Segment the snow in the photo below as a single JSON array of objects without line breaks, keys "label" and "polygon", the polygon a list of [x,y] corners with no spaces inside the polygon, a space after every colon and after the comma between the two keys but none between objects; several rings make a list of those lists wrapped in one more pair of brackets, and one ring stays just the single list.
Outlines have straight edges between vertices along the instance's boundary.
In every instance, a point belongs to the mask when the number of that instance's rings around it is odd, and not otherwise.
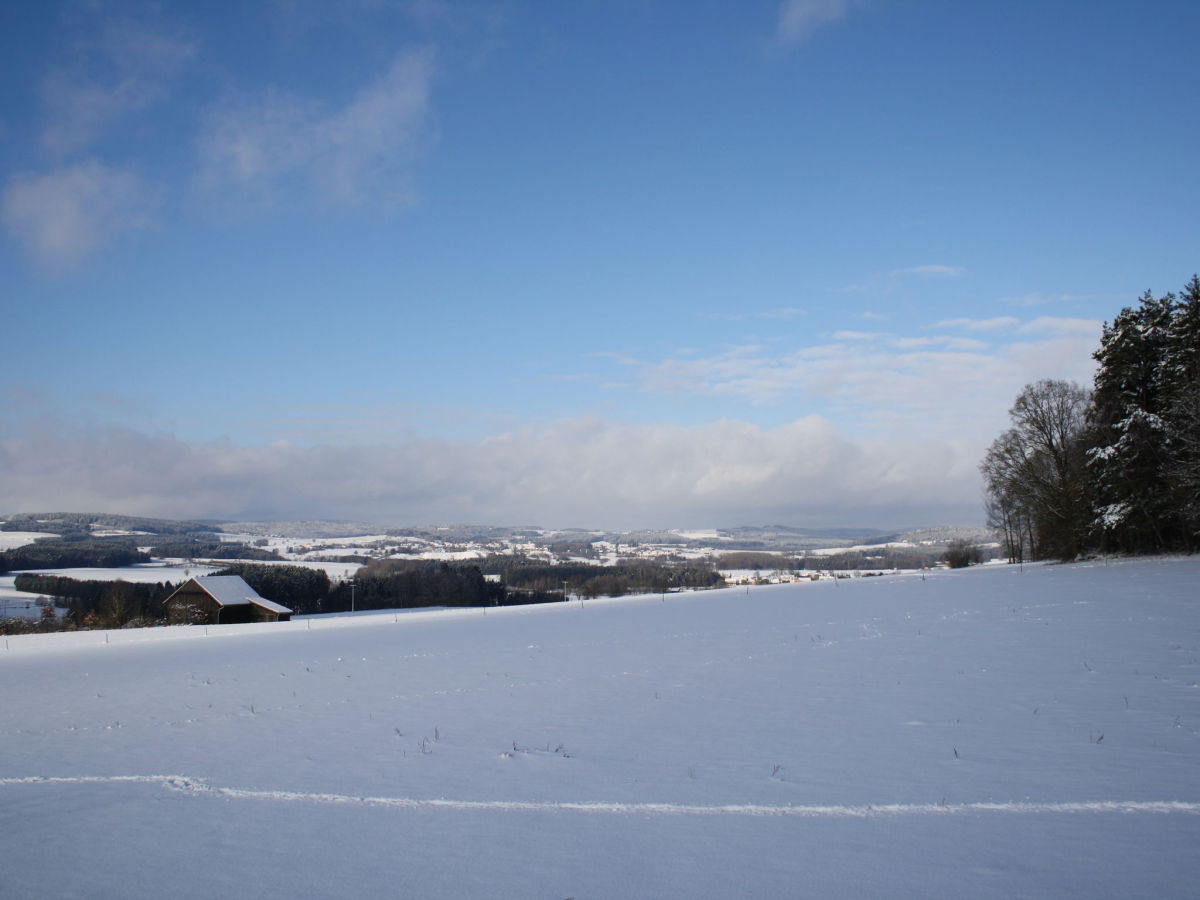
[{"label": "snow", "polygon": [[40,619],[43,611],[36,601],[45,595],[16,591],[15,586],[15,576],[0,576],[0,619],[7,618]]},{"label": "snow", "polygon": [[875,544],[862,544],[850,546],[841,546],[811,549],[800,555],[821,556],[829,556],[855,552],[880,552],[886,549],[909,549],[916,548],[922,545],[909,541],[892,541]]},{"label": "snow", "polygon": [[181,583],[187,581],[190,577],[203,575],[220,570],[227,564],[215,565],[193,563],[186,565],[180,560],[178,565],[162,561],[156,561],[123,567],[99,568],[55,568],[27,570],[30,574],[61,576],[79,580],[88,580],[111,581],[122,580],[133,583]]},{"label": "snow", "polygon": [[10,636],[1,644],[0,821],[7,840],[0,895],[53,897],[578,897],[1192,897],[1200,864],[1200,558],[1051,566],[1012,566],[512,608],[362,614],[257,624]]},{"label": "snow", "polygon": [[35,532],[13,531],[0,531],[0,551],[22,547],[33,543],[40,539],[47,538],[58,539],[57,534]]},{"label": "snow", "polygon": [[178,560],[160,560],[124,567],[102,568],[59,568],[27,570],[34,574],[65,576],[78,580],[101,580],[108,581],[123,580],[128,582],[181,584],[192,577],[206,575],[243,562],[254,565],[284,565],[325,571],[332,580],[352,577],[362,565],[357,563],[313,562],[296,560],[274,561],[213,560],[205,562]]},{"label": "snow", "polygon": [[249,605],[252,601],[252,595],[255,600],[262,600],[240,576],[198,576],[193,580],[199,585],[221,606],[230,606]]},{"label": "snow", "polygon": [[284,560],[230,560],[226,561],[216,560],[212,561],[213,571],[226,567],[244,563],[252,565],[279,565],[292,567],[305,568],[316,571],[323,571],[327,574],[331,581],[353,577],[362,566],[362,563],[322,562],[297,559],[286,559]]},{"label": "snow", "polygon": [[1129,503],[1121,502],[1104,506],[1094,520],[1103,528],[1107,530],[1115,529],[1129,516],[1133,509]]},{"label": "snow", "polygon": [[718,530],[714,529],[704,529],[700,530],[684,531],[680,530],[674,531],[679,537],[690,540],[720,540],[720,534]]},{"label": "snow", "polygon": [[465,561],[476,560],[487,556],[487,552],[481,549],[475,550],[446,550],[442,549],[417,552],[403,552],[390,554],[388,558],[397,559],[412,559],[438,561]]},{"label": "snow", "polygon": [[207,592],[220,607],[233,606],[255,605],[276,613],[291,613],[292,609],[260,596],[239,576],[229,575],[225,576],[198,576],[192,580]]}]

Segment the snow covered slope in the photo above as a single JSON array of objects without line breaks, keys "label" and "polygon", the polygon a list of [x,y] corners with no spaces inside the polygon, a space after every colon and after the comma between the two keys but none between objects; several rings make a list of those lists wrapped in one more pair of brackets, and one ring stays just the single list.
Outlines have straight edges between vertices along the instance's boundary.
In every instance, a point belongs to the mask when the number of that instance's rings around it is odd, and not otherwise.
[{"label": "snow covered slope", "polygon": [[1065,566],[997,567],[904,576],[506,609],[383,614],[272,624],[13,637],[0,650],[0,822],[6,849],[0,888],[3,897],[688,897],[1192,897],[1200,869],[1200,558]]}]

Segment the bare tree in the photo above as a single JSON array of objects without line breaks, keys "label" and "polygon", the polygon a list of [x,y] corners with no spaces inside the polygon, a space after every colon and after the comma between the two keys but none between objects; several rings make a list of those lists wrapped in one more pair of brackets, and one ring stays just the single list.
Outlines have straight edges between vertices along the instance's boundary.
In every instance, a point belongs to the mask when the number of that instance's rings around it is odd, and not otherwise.
[{"label": "bare tree", "polygon": [[1089,518],[1086,474],[1082,441],[1090,392],[1070,381],[1042,380],[1023,388],[1009,413],[1012,426],[992,443],[980,467],[993,508],[992,517],[998,521],[1011,558],[1023,559],[1027,547],[1030,557],[1074,558],[1082,549]]},{"label": "bare tree", "polygon": [[965,567],[983,562],[983,555],[982,550],[979,546],[971,544],[964,539],[954,539],[948,546],[942,557],[949,567],[953,569]]},{"label": "bare tree", "polygon": [[1028,548],[1023,520],[1017,505],[1012,498],[995,494],[989,491],[984,494],[986,525],[1001,537],[1005,555],[1009,562],[1022,562],[1028,554]]}]

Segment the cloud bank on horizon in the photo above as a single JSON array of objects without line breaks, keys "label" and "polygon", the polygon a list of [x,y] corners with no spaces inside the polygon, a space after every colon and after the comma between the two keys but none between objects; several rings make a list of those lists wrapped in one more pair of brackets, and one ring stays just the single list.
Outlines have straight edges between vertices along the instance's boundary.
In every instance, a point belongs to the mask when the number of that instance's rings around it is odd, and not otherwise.
[{"label": "cloud bank on horizon", "polygon": [[[684,23],[673,5],[407,2],[218,4],[189,11],[135,1],[13,3],[0,39],[0,255],[8,341],[0,363],[0,510],[99,509],[151,515],[356,518],[392,523],[456,520],[617,527],[783,522],[896,526],[981,519],[977,463],[1021,385],[1044,376],[1088,382],[1100,326],[1145,289],[1174,290],[1194,272],[1200,230],[1181,199],[1195,192],[1196,67],[1188,36],[1200,33],[1200,8],[1180,1],[1098,17],[1081,1],[1030,11],[981,5],[923,7],[872,0],[796,0],[694,8]],[[1156,46],[1155,66],[1140,65],[1130,46]]]},{"label": "cloud bank on horizon", "polygon": [[115,426],[40,425],[0,444],[0,457],[17,487],[0,489],[0,505],[19,510],[25,497],[38,497],[38,510],[119,508],[126,513],[178,517],[215,514],[232,519],[286,519],[313,516],[401,524],[441,522],[499,523],[623,529],[714,523],[795,521],[801,509],[806,521],[849,526],[868,522],[894,525],[970,520],[971,504],[954,505],[977,489],[975,452],[960,441],[931,444],[849,440],[821,417],[813,416],[770,429],[727,419],[699,426],[621,425],[593,419],[565,420],[471,442],[430,439],[366,447],[241,446],[227,442],[196,443]]}]

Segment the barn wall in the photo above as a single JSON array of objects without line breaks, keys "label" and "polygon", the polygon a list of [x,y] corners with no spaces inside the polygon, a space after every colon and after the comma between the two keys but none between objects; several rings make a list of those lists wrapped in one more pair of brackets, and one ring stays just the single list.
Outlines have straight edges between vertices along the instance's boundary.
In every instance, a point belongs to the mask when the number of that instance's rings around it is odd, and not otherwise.
[{"label": "barn wall", "polygon": [[282,621],[286,621],[290,620],[291,614],[279,613],[259,606],[255,604],[251,604],[252,617],[249,621],[267,622]]},{"label": "barn wall", "polygon": [[273,617],[265,620],[254,613],[260,608],[249,604],[221,607],[210,595],[197,585],[190,583],[180,588],[167,602],[167,616],[168,624],[234,624],[258,621],[273,621],[277,618],[276,614],[269,614]]},{"label": "barn wall", "polygon": [[169,624],[198,624],[216,622],[217,604],[213,598],[197,586],[189,584],[179,589],[167,602],[167,618]]}]

